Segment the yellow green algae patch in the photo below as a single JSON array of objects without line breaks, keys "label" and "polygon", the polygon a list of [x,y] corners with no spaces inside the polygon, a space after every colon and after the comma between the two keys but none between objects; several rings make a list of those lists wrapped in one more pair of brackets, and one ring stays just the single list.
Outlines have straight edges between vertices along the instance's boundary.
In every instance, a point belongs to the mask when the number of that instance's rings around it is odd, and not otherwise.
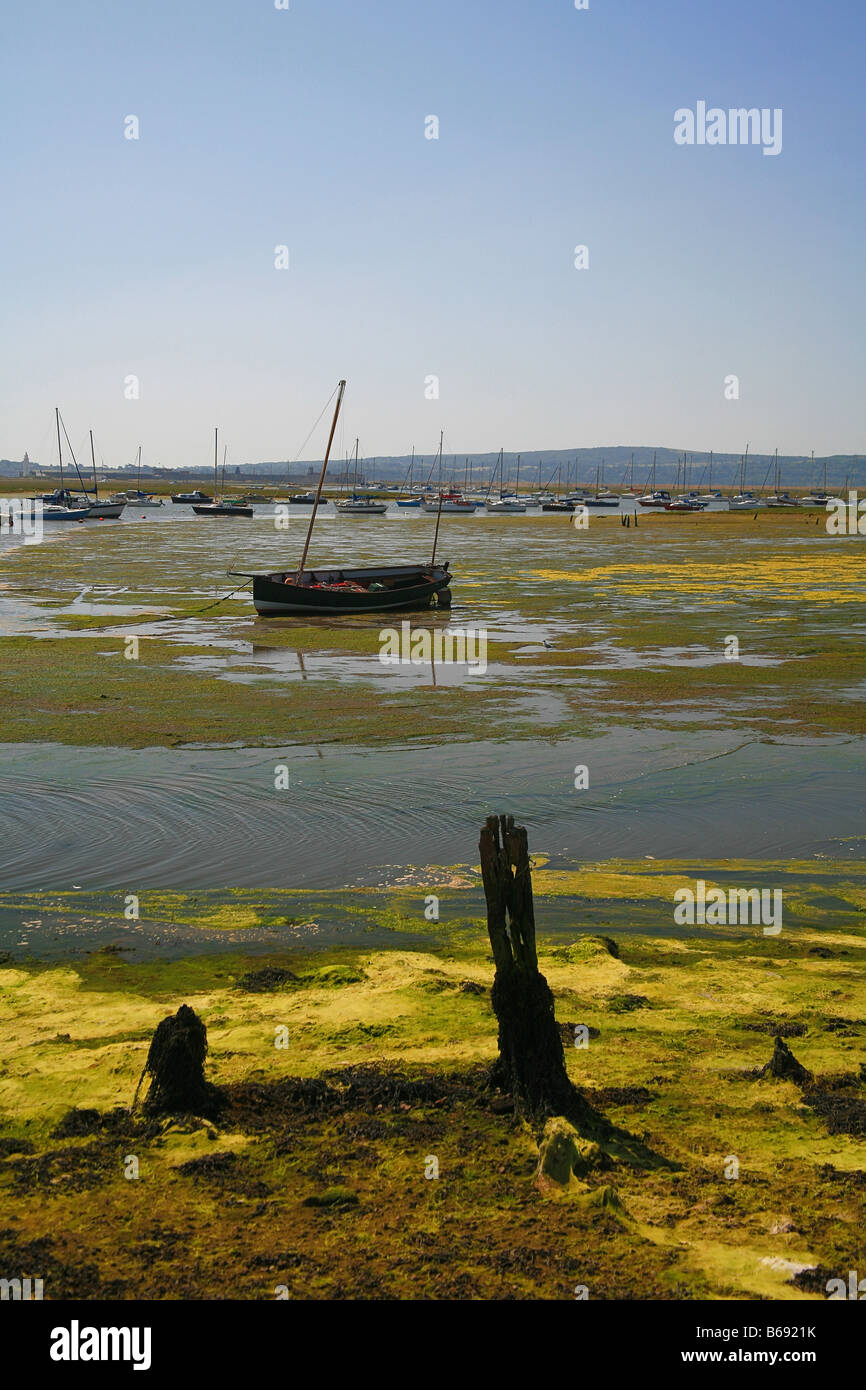
[{"label": "yellow green algae patch", "polygon": [[[482,1079],[496,1052],[496,1022],[488,999],[493,970],[483,923],[476,919],[472,942],[309,954],[300,947],[256,956],[238,952],[138,963],[102,952],[53,964],[13,961],[0,969],[0,1188],[4,1209],[0,1256],[46,1281],[45,1297],[200,1298],[360,1297],[572,1298],[579,1283],[595,1298],[811,1298],[821,1295],[791,1286],[789,1266],[812,1265],[843,1275],[863,1261],[866,1140],[860,1071],[866,1045],[866,939],[860,914],[842,912],[838,920],[765,938],[755,932],[680,935],[541,933],[539,963],[553,990],[569,1073],[602,1112],[646,1142],[670,1166],[585,1172],[573,1195],[545,1196],[535,1185],[538,1134],[492,1107]],[[208,1077],[230,1101],[216,1125],[187,1120],[143,1125],[123,1113],[132,1100],[155,1025],[185,1002],[208,1026]],[[796,1085],[760,1077],[779,1031],[816,1080],[822,1103]],[[249,991],[242,982],[267,968],[276,983]],[[305,1088],[322,1081],[331,1100],[318,1106]],[[86,1117],[53,1133],[71,1106]],[[133,1155],[139,1176],[126,1176]]]}]

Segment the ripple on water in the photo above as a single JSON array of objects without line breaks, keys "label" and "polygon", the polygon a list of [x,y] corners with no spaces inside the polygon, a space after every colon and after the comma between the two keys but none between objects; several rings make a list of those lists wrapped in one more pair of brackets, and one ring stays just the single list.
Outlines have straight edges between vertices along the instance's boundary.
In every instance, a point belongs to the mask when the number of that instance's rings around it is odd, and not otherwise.
[{"label": "ripple on water", "polygon": [[[7,888],[185,888],[206,886],[337,887],[352,881],[376,882],[383,864],[474,862],[479,825],[490,812],[511,812],[529,827],[535,850],[566,852],[574,859],[799,856],[830,848],[863,824],[865,742],[744,743],[735,732],[623,730],[584,740],[461,743],[376,749],[319,748],[211,750],[130,750],[14,745],[0,749],[0,841],[4,848],[0,885]],[[575,791],[574,770],[579,763],[590,768],[590,790]],[[277,789],[276,771],[287,766],[289,787]]]}]

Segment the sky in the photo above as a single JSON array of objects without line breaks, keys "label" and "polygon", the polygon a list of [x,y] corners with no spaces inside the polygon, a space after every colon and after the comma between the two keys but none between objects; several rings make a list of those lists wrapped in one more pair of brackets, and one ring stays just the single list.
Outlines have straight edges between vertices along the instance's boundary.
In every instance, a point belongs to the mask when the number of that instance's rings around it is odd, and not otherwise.
[{"label": "sky", "polygon": [[[98,462],[130,464],[140,443],[145,463],[195,467],[210,461],[217,425],[231,464],[322,456],[325,422],[303,443],[341,376],[348,382],[336,450],[348,450],[359,436],[361,456],[433,452],[444,429],[446,453],[636,445],[741,453],[864,454],[864,141],[862,65],[866,10],[861,0],[593,0],[579,11],[572,0],[294,0],[148,0],[146,6],[96,0],[7,7],[0,30],[0,457],[56,462],[53,408],[59,404],[77,453],[94,429]],[[675,113],[698,106],[782,110],[782,151],[773,157],[754,145],[676,144]],[[588,247],[586,268],[575,268],[575,247]],[[276,247],[288,248],[288,269],[276,268]]]}]

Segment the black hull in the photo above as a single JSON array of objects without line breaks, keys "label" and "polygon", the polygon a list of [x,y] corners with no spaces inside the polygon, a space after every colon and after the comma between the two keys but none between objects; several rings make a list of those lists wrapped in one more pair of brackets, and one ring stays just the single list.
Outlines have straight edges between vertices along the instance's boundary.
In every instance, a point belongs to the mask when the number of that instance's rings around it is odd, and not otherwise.
[{"label": "black hull", "polygon": [[[442,607],[450,606],[450,575],[447,564],[434,566],[386,566],[374,568],[305,571],[303,578],[309,583],[299,586],[284,581],[295,577],[291,571],[278,574],[246,576],[253,578],[253,603],[259,616],[359,614],[431,608],[435,596]],[[361,591],[311,587],[316,584],[331,584],[344,581],[354,581],[364,585],[378,582],[383,588]]]},{"label": "black hull", "polygon": [[196,515],[218,517],[237,517],[252,518],[254,514],[253,507],[235,507],[201,504],[203,505],[193,505],[193,511]]}]

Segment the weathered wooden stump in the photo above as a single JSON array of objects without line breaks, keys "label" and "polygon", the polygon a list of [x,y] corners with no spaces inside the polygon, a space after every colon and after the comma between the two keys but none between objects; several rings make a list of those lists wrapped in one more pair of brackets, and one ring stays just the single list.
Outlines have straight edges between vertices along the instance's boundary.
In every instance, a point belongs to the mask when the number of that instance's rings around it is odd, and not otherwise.
[{"label": "weathered wooden stump", "polygon": [[217,1091],[204,1080],[204,1064],[208,1045],[205,1025],[191,1007],[182,1004],[175,1015],[164,1018],[156,1028],[139,1085],[146,1074],[150,1076],[152,1082],[142,1109],[152,1114],[192,1114],[202,1116],[212,1115],[218,1107]]},{"label": "weathered wooden stump", "polygon": [[774,1050],[770,1061],[761,1069],[760,1076],[765,1077],[771,1076],[777,1079],[790,1080],[802,1087],[808,1085],[813,1079],[811,1074],[798,1060],[781,1037],[777,1036],[774,1041]]},{"label": "weathered wooden stump", "polygon": [[490,816],[480,834],[481,870],[487,906],[487,925],[496,968],[491,1000],[498,1022],[499,1057],[491,1074],[491,1082],[511,1094],[516,1110],[538,1120],[550,1115],[564,1115],[585,1129],[594,1129],[602,1119],[572,1085],[567,1075],[561,1037],[555,1018],[553,997],[545,977],[539,972],[536,952],[534,910],[526,829],[515,825],[512,816]]}]

